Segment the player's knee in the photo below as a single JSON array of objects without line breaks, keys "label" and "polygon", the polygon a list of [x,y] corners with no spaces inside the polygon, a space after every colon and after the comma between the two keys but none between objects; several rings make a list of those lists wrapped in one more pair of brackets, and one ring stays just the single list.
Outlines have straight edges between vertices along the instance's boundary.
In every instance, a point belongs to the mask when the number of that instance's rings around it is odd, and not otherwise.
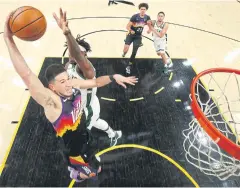
[{"label": "player's knee", "polygon": [[165,55],[165,51],[159,51],[157,54],[162,57],[166,56]]},{"label": "player's knee", "polygon": [[136,42],[138,43],[133,43],[133,49],[137,49],[136,50],[143,45],[142,44],[141,42]]}]

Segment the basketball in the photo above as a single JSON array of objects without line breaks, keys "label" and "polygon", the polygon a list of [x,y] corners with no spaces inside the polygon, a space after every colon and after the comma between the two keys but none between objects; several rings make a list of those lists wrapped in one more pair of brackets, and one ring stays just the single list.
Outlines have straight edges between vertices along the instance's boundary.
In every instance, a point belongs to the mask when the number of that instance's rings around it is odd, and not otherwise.
[{"label": "basketball", "polygon": [[25,41],[35,41],[39,39],[43,36],[45,32],[47,27],[47,23],[45,17],[42,13],[42,12],[35,8],[30,6],[24,6],[15,10],[11,17],[9,21],[9,26],[13,34],[17,37]]}]

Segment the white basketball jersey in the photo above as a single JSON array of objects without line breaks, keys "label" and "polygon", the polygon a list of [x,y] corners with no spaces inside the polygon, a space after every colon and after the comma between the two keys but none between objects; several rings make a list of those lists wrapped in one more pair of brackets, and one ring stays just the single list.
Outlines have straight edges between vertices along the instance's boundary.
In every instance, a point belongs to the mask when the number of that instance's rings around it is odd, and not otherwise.
[{"label": "white basketball jersey", "polygon": [[[80,89],[81,93],[81,99],[83,107],[86,108],[86,106],[89,106],[92,102],[96,96],[97,91],[97,87],[93,88],[87,89]],[[86,80],[83,75],[77,72],[77,65],[73,64],[69,64],[68,69],[67,67],[67,71],[70,77],[79,79],[84,80]]]},{"label": "white basketball jersey", "polygon": [[[155,21],[154,25],[154,29],[158,32],[160,33],[163,29],[165,25],[165,22],[164,22],[159,26],[157,25],[157,21]],[[160,40],[158,39],[165,40],[166,38],[166,34],[161,38],[154,33],[153,34],[153,39],[156,40]]]}]

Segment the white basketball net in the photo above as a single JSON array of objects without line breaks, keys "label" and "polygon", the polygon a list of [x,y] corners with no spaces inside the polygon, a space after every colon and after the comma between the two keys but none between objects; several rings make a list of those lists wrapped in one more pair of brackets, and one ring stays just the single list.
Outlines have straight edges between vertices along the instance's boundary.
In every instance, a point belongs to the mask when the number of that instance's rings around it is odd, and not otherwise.
[{"label": "white basketball net", "polygon": [[[199,106],[210,121],[219,131],[239,146],[240,138],[240,93],[239,84],[240,76],[234,73],[211,73],[201,77],[201,81],[200,81],[198,81],[195,87],[196,91],[195,95],[197,99]],[[234,158],[221,149],[204,130],[198,122],[195,117],[189,124],[188,128],[182,131],[185,138],[183,144],[186,160],[207,175],[217,176],[221,180],[225,180],[231,176],[240,176],[240,161]],[[208,84],[205,89],[201,82]]]}]

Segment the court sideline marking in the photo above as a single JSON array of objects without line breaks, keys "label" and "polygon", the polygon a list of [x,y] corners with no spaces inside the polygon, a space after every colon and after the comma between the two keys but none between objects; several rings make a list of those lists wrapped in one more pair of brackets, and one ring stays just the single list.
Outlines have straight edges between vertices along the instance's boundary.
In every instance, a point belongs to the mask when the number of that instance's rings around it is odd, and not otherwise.
[{"label": "court sideline marking", "polygon": [[[14,142],[19,128],[22,121],[22,119],[24,115],[28,104],[30,100],[31,96],[29,96],[25,103],[22,111],[20,115],[19,120],[14,131],[12,138],[5,154],[5,158],[4,156],[3,161],[0,166],[0,177],[2,173],[2,172],[4,169],[5,168],[7,159],[11,150],[12,146]],[[42,68],[43,64],[45,60],[45,56],[42,61],[42,63],[40,63],[40,66],[38,70],[36,75],[40,76],[39,75],[39,74]]]}]

